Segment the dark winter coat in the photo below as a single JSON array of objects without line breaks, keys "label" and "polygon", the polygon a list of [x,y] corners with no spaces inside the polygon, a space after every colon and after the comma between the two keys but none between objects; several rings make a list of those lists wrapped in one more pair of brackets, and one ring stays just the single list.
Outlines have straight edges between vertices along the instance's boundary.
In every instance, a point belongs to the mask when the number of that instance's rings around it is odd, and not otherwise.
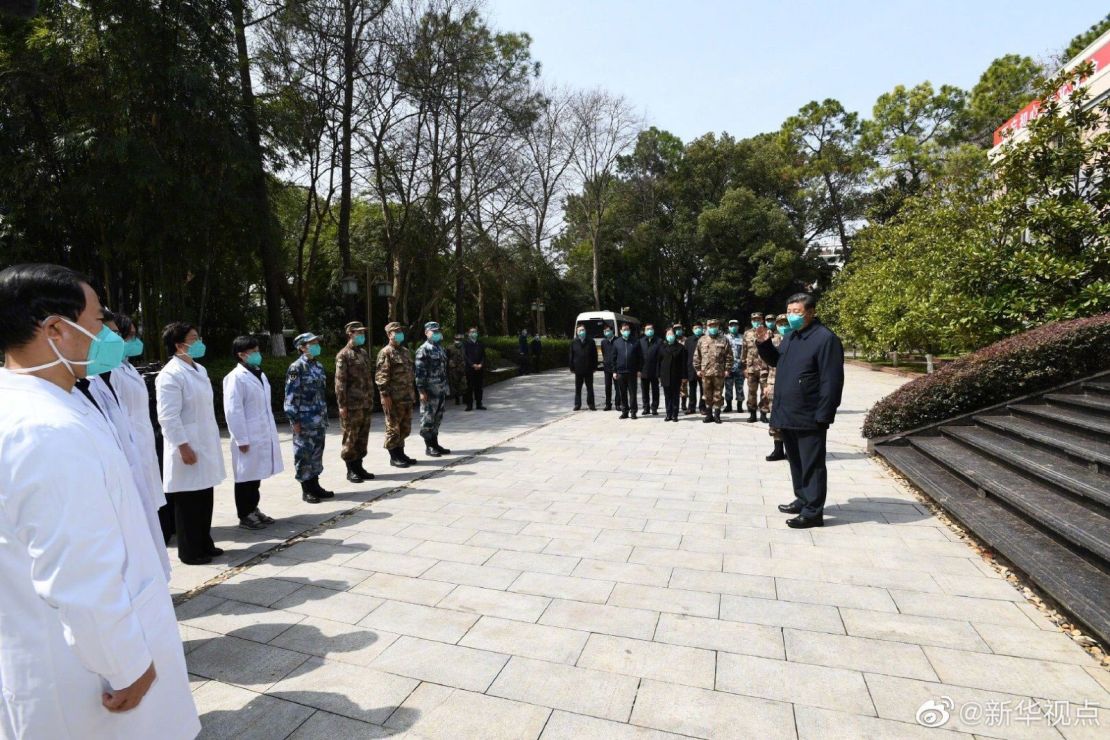
[{"label": "dark winter coat", "polygon": [[756,345],[762,359],[775,369],[775,385],[770,426],[777,429],[813,429],[826,428],[834,422],[836,410],[840,406],[844,380],[844,352],[839,338],[816,318],[807,328],[790,333],[776,349],[770,338]]},{"label": "dark winter coat", "polygon": [[664,344],[659,353],[658,370],[660,380],[664,386],[676,386],[687,377],[687,353],[685,345],[676,341],[674,344]]},{"label": "dark winter coat", "polygon": [[568,368],[577,375],[592,375],[596,371],[597,361],[597,347],[594,341],[588,338],[584,341],[576,338],[570,343]]},{"label": "dark winter coat", "polygon": [[644,336],[639,339],[641,353],[643,357],[642,378],[651,380],[658,378],[658,369],[659,357],[665,341],[657,337],[648,337]]}]

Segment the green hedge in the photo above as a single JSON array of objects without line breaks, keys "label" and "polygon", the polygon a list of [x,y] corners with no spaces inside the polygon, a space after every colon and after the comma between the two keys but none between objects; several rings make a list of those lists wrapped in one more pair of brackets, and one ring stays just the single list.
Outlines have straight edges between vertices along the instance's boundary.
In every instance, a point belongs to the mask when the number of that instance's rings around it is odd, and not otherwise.
[{"label": "green hedge", "polygon": [[[541,342],[540,370],[563,369],[567,368],[570,343],[569,339],[555,339],[543,338]],[[500,336],[487,336],[482,339],[487,348],[487,352],[494,350],[499,354],[505,364],[518,365],[519,353],[519,339],[515,336],[510,337]],[[529,337],[529,350],[531,340]],[[531,354],[529,358],[531,363]]]},{"label": "green hedge", "polygon": [[862,434],[869,439],[906,431],[1003,402],[1009,399],[1050,389],[1057,385],[1110,369],[1110,313],[1093,317],[1052,323],[1000,341],[945,365],[935,373],[911,381],[876,404],[865,417]]}]

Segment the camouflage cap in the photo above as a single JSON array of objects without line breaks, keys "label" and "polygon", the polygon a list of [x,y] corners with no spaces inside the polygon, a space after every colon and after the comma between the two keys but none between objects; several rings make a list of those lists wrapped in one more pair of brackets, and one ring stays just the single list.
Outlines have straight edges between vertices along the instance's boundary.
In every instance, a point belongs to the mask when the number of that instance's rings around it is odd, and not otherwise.
[{"label": "camouflage cap", "polygon": [[362,322],[356,321],[351,321],[345,325],[344,329],[346,333],[357,332],[362,332],[366,331],[366,327],[364,326]]},{"label": "camouflage cap", "polygon": [[312,332],[304,332],[296,337],[293,342],[294,346],[299,347],[306,345],[314,341],[318,341],[320,338]]},{"label": "camouflage cap", "polygon": [[439,323],[435,321],[427,321],[424,326],[425,331],[435,331],[440,329]]},{"label": "camouflage cap", "polygon": [[751,319],[757,319],[757,318],[761,320],[764,318],[764,314],[760,312],[753,312],[750,316]]},{"label": "camouflage cap", "polygon": [[716,326],[719,324],[719,320],[715,318],[711,319],[706,320],[706,325],[709,326]]},{"label": "camouflage cap", "polygon": [[385,325],[384,329],[387,334],[396,331],[402,330],[403,328],[402,324],[398,322],[394,321]]},{"label": "camouflage cap", "polygon": [[788,319],[786,314],[779,314],[776,319],[776,323],[788,323]]}]

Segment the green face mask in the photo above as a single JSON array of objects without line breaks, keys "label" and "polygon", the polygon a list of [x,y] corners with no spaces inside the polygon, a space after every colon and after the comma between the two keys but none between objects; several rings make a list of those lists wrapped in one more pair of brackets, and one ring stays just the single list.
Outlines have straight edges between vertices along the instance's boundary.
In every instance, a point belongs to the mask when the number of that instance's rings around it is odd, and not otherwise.
[{"label": "green face mask", "polygon": [[124,341],[125,349],[125,357],[134,357],[142,355],[144,348],[143,342],[138,336]]},{"label": "green face mask", "polygon": [[259,367],[262,363],[262,357],[259,351],[255,350],[247,355],[247,356],[244,360],[246,364],[252,367]]},{"label": "green face mask", "polygon": [[699,328],[694,328],[693,333],[695,336],[699,336],[700,337],[703,333],[703,329]]},{"label": "green face mask", "polygon": [[707,330],[710,337],[715,337],[718,335],[719,330],[715,327],[712,327]]},{"label": "green face mask", "polygon": [[676,341],[676,336],[673,334],[667,334],[666,336],[666,340],[668,344],[674,344]]},{"label": "green face mask", "polygon": [[309,355],[314,358],[318,357],[321,353],[322,349],[321,345],[319,343],[309,344]]},{"label": "green face mask", "polygon": [[654,329],[648,329],[645,331],[645,335],[650,338],[654,337],[655,333]]},{"label": "green face mask", "polygon": [[199,339],[187,346],[187,356],[195,360],[198,359],[203,358],[206,352],[206,347],[203,341]]},{"label": "green face mask", "polygon": [[682,329],[675,329],[675,336],[678,337],[682,337],[684,334],[684,330]]},{"label": "green face mask", "polygon": [[760,321],[753,320],[751,323],[752,328],[759,328],[762,324],[762,322]]},{"label": "green face mask", "polygon": [[774,329],[777,322],[773,321],[766,321],[765,323],[766,327],[770,329]]},{"label": "green face mask", "polygon": [[584,331],[581,331],[577,332],[577,336],[581,339],[585,339],[587,335],[587,332],[583,330]]},{"label": "green face mask", "polygon": [[473,332],[469,334],[469,337],[471,341],[477,341],[479,337],[479,335],[477,332]]},{"label": "green face mask", "polygon": [[353,341],[355,346],[361,346],[365,345],[366,340],[366,336],[362,333],[354,334]]},{"label": "green face mask", "polygon": [[402,344],[405,340],[405,333],[401,331],[397,331],[393,334],[392,338],[398,345]]},{"label": "green face mask", "polygon": [[728,328],[729,333],[734,335],[738,333],[739,329],[738,326],[732,325],[731,324]]},{"label": "green face mask", "polygon": [[610,340],[613,336],[613,332],[608,330],[607,330],[603,332],[605,338]]},{"label": "green face mask", "polygon": [[437,344],[441,342],[443,338],[442,332],[433,332],[430,338],[432,342]]},{"label": "green face mask", "polygon": [[626,340],[629,339],[631,334],[630,330],[622,330],[621,333],[622,337],[626,339]]},{"label": "green face mask", "polygon": [[788,325],[778,325],[777,329],[780,335],[785,337],[794,330]]}]

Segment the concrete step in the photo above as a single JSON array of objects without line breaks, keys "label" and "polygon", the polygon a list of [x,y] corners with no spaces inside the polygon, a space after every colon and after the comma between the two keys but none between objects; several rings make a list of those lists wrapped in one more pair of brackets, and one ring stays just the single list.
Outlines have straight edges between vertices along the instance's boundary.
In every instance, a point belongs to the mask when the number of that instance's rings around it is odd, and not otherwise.
[{"label": "concrete step", "polygon": [[998,430],[1012,437],[1025,440],[1055,449],[1075,460],[1093,462],[1110,469],[1110,441],[1099,440],[1083,434],[1073,432],[1029,418],[1018,416],[990,416],[985,415],[973,417],[978,424]]},{"label": "concrete step", "polygon": [[1077,408],[1070,408],[1063,406],[1051,406],[1043,404],[1011,404],[1007,408],[1013,412],[1024,416],[1037,418],[1097,435],[1110,435],[1110,419],[1101,414],[1087,411]]}]

